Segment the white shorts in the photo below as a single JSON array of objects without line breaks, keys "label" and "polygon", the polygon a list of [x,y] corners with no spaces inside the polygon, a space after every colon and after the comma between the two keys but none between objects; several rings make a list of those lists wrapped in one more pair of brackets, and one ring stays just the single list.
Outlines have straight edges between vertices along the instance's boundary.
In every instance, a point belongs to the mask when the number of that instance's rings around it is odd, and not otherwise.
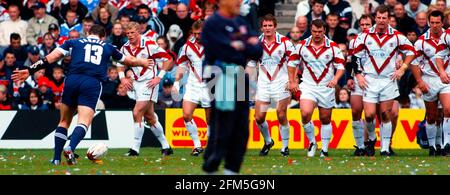
[{"label": "white shorts", "polygon": [[304,99],[311,100],[317,103],[318,106],[322,108],[332,108],[336,105],[335,96],[335,88],[330,88],[325,86],[311,85],[301,82],[299,86],[301,93],[301,95],[300,100]]},{"label": "white shorts", "polygon": [[429,90],[428,93],[424,93],[423,96],[424,101],[431,102],[438,100],[440,92],[441,93],[450,93],[450,84],[446,84],[442,83],[440,77],[435,76],[437,77],[423,75],[422,78],[425,83],[429,86]]},{"label": "white shorts", "polygon": [[156,103],[157,102],[159,85],[157,85],[153,88],[151,89],[147,87],[147,82],[148,84],[149,80],[137,81],[134,80],[133,82],[134,96],[136,101],[148,101],[150,100]]},{"label": "white shorts", "polygon": [[400,95],[399,92],[397,81],[394,81],[389,78],[382,77],[376,78],[373,77],[368,75],[365,75],[365,79],[368,85],[366,89],[365,91],[364,89],[363,100],[364,102],[373,103],[378,103],[389,100],[393,100],[394,99]]},{"label": "white shorts", "polygon": [[212,97],[210,93],[210,91],[206,85],[202,87],[190,85],[189,83],[184,87],[186,87],[185,89],[186,91],[183,97],[183,100],[195,103],[195,104],[199,104],[204,108],[209,108],[211,107]]},{"label": "white shorts", "polygon": [[356,76],[353,80],[354,80],[354,88],[351,92],[351,96],[363,96],[364,91],[363,90],[359,85],[359,83],[357,79],[356,80]]},{"label": "white shorts", "polygon": [[287,84],[287,80],[286,82],[272,82],[268,83],[264,82],[259,82],[257,85],[255,100],[265,102],[271,102],[271,99],[276,102],[287,98],[291,96],[291,94],[286,88]]}]

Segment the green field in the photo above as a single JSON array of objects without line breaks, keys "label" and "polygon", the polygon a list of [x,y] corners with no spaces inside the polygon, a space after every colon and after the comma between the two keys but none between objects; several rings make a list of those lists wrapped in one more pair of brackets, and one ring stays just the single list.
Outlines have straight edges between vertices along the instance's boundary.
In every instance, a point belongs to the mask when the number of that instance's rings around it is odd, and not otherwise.
[{"label": "green field", "polygon": [[[397,156],[389,157],[380,157],[378,153],[373,157],[355,157],[351,155],[354,150],[330,150],[330,158],[306,158],[306,150],[291,150],[291,157],[281,157],[278,150],[272,150],[268,157],[258,157],[258,150],[249,150],[246,155],[242,169],[242,174],[249,175],[265,175],[269,174],[282,175],[309,175],[336,174],[341,175],[392,174],[409,175],[413,174],[428,175],[450,175],[450,162],[449,157],[428,157],[428,150],[396,150]],[[92,164],[83,154],[76,166],[50,166],[49,161],[52,156],[52,150],[18,150],[0,149],[0,175],[24,174],[41,175],[61,175],[65,174],[80,175],[113,175],[180,175],[203,174],[201,170],[202,157],[190,157],[190,149],[176,149],[173,156],[162,157],[158,148],[142,148],[140,157],[128,157],[122,156],[128,149],[110,149],[102,165]],[[77,153],[84,154],[87,149],[79,149]]]}]

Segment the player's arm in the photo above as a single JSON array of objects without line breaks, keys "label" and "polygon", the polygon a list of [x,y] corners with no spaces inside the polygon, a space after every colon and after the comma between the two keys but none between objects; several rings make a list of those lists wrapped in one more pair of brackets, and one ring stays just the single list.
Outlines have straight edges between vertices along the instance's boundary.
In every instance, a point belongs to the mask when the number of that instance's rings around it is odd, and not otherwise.
[{"label": "player's arm", "polygon": [[428,90],[429,88],[423,80],[422,77],[421,71],[419,67],[419,65],[424,63],[423,59],[423,55],[425,55],[423,52],[421,47],[422,45],[421,41],[424,41],[422,40],[418,40],[415,44],[416,53],[417,55],[416,57],[411,63],[410,69],[417,82],[417,85],[420,90],[425,93],[428,93]]},{"label": "player's arm", "polygon": [[186,51],[187,47],[185,44],[181,49],[178,56],[179,56],[176,63],[177,63],[178,67],[175,75],[175,81],[173,85],[173,89],[172,89],[175,93],[179,93],[180,88],[180,84],[179,82],[183,77],[184,73],[188,71],[190,69],[187,69],[188,64],[190,61],[186,54]]},{"label": "player's arm", "polygon": [[151,57],[157,61],[159,61],[163,63],[162,66],[162,71],[161,69],[157,76],[152,79],[148,82],[148,87],[152,88],[159,84],[161,80],[170,69],[172,69],[173,65],[173,60],[171,56],[163,49],[158,46],[152,45],[151,45],[149,49],[151,50],[153,54]]},{"label": "player's arm", "polygon": [[288,59],[288,80],[289,78],[288,88],[291,92],[295,93],[295,92],[299,91],[299,86],[297,80],[296,82],[297,68],[301,61],[299,53],[299,49],[297,49],[292,51]]},{"label": "player's arm", "polygon": [[402,64],[399,69],[397,69],[391,78],[393,80],[398,80],[403,76],[404,72],[408,69],[410,64],[415,58],[417,53],[414,47],[411,43],[406,37],[402,35],[398,35],[399,41],[399,45],[398,47],[401,52],[406,56]]},{"label": "player's arm", "polygon": [[345,61],[341,50],[335,46],[333,46],[332,49],[334,49],[335,53],[334,51],[335,55],[333,57],[333,64],[336,70],[335,76],[334,77],[327,85],[327,87],[332,88],[333,88],[337,85],[340,78],[345,74],[345,70],[344,65]]},{"label": "player's arm", "polygon": [[58,61],[64,57],[64,53],[59,50],[60,49],[56,49],[42,59],[39,60],[26,69],[19,70],[17,69],[13,71],[12,79],[16,82],[19,81],[25,81],[28,77],[28,76],[32,75],[36,72],[47,67],[51,64]]},{"label": "player's arm", "polygon": [[441,36],[438,47],[439,51],[436,56],[436,64],[438,68],[439,73],[439,77],[440,77],[442,82],[446,84],[450,83],[450,77],[446,72],[444,66],[444,59],[448,56],[450,52],[448,48],[448,45],[446,39],[448,35],[447,33],[443,33]]}]

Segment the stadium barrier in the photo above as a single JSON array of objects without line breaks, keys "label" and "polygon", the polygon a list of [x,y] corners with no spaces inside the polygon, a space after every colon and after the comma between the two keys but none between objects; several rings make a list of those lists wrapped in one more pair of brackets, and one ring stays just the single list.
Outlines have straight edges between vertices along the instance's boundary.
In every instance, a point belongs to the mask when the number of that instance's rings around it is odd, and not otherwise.
[{"label": "stadium barrier", "polygon": [[[0,148],[52,148],[54,143],[54,131],[59,121],[59,111],[0,111]],[[132,115],[132,111],[97,111],[94,118],[93,123],[79,147],[86,148],[95,143],[104,142],[111,148],[127,148],[132,144],[134,135]],[[420,148],[416,141],[416,133],[418,129],[418,125],[424,118],[425,110],[400,109],[397,127],[393,139],[393,148],[415,149]],[[181,109],[156,110],[170,145],[174,148],[190,148],[194,146],[184,125]],[[347,109],[334,109],[332,116],[333,135],[330,144],[330,148],[353,149],[354,142],[352,129],[351,110]],[[300,111],[296,109],[289,109],[287,115],[291,128],[289,148],[294,149],[306,148],[309,144],[304,133],[300,120]],[[271,134],[275,142],[274,148],[281,148],[281,139],[278,129],[278,123],[275,110],[270,110],[267,114],[267,120]],[[205,118],[205,113],[203,109],[197,109],[194,113],[194,120],[197,124],[202,145],[206,145],[207,137],[207,124]],[[263,139],[257,128],[254,118],[250,117],[250,133],[248,147],[260,149],[263,144]],[[159,147],[160,145],[149,129],[146,129],[141,146]],[[316,139],[320,145],[320,123],[317,109],[312,117],[316,130]],[[76,124],[77,116],[75,116],[69,130],[69,136]],[[377,146],[379,146],[379,125],[377,121],[376,132],[378,139]],[[250,116],[254,116],[254,110],[250,111]]]}]

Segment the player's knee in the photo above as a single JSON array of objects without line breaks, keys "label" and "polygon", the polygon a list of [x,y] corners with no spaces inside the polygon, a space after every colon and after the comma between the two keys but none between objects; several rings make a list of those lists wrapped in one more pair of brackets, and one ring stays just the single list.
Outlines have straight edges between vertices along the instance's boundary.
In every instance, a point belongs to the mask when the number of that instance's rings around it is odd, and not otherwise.
[{"label": "player's knee", "polygon": [[277,116],[279,121],[281,122],[282,121],[286,121],[286,112],[282,111],[278,112],[277,111]]},{"label": "player's knee", "polygon": [[303,115],[302,113],[302,123],[305,124],[310,122],[311,120],[311,115]]},{"label": "player's knee", "polygon": [[353,110],[352,108],[352,118],[354,121],[362,119],[361,118],[362,112],[361,111]]},{"label": "player's knee", "polygon": [[327,125],[330,124],[331,120],[331,118],[327,116],[323,116],[323,118],[321,115],[320,120],[323,125]]},{"label": "player's knee", "polygon": [[152,125],[156,124],[157,120],[156,121],[156,117],[152,116],[147,117],[145,118],[146,122],[150,125]]},{"label": "player's knee", "polygon": [[449,118],[450,116],[450,108],[445,108],[444,107],[443,112],[444,117]]},{"label": "player's knee", "polygon": [[261,124],[264,123],[265,119],[263,117],[259,117],[255,116],[255,120],[257,124]]},{"label": "player's knee", "polygon": [[436,123],[438,119],[438,115],[437,115],[438,113],[432,110],[427,110],[426,116],[426,120],[428,124],[432,124]]},{"label": "player's knee", "polygon": [[390,120],[391,112],[390,110],[386,111],[385,111],[381,113],[381,120],[384,122],[388,122]]},{"label": "player's knee", "polygon": [[184,121],[189,122],[193,119],[193,118],[191,114],[188,114],[184,113],[183,116]]}]

